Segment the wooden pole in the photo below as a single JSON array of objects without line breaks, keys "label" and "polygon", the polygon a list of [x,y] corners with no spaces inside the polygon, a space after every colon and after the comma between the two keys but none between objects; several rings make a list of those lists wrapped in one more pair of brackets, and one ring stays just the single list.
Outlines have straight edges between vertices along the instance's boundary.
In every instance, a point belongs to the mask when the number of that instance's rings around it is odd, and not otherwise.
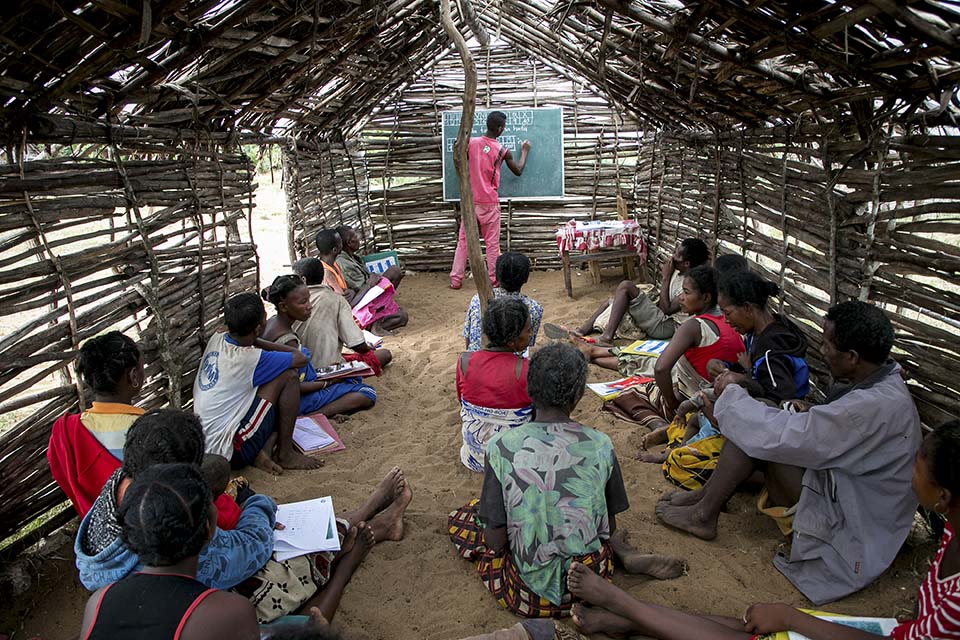
[{"label": "wooden pole", "polygon": [[451,15],[450,0],[441,0],[441,21],[446,34],[453,42],[460,56],[464,69],[464,87],[462,115],[454,148],[454,164],[459,184],[462,223],[464,228],[470,268],[477,288],[482,314],[486,307],[487,301],[493,297],[492,285],[489,280],[483,254],[480,248],[478,223],[475,212],[467,159],[467,147],[474,118],[477,80],[476,66],[464,39],[454,24]]}]

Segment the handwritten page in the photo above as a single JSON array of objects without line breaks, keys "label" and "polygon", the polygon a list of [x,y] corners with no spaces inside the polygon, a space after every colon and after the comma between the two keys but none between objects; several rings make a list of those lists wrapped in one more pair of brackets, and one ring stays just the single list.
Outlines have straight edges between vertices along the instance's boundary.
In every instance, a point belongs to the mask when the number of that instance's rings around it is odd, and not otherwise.
[{"label": "handwritten page", "polygon": [[331,445],[337,441],[324,430],[311,418],[307,416],[299,416],[296,421],[293,435],[293,439],[296,445],[302,450],[306,452],[318,450]]},{"label": "handwritten page", "polygon": [[306,501],[279,505],[276,520],[285,527],[274,531],[274,554],[277,560],[282,562],[291,558],[320,551],[340,551],[340,542],[337,533],[332,498],[328,496]]}]

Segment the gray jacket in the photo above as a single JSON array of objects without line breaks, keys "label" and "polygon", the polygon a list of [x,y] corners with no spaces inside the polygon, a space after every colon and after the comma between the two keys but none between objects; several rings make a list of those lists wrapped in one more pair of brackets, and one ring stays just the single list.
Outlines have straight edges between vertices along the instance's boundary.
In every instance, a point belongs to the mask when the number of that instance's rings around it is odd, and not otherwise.
[{"label": "gray jacket", "polygon": [[896,362],[891,361],[858,385],[832,388],[825,404],[812,407],[807,413],[793,414],[754,401],[740,386],[729,386],[717,401],[715,412],[722,434],[753,459],[806,467],[793,525],[794,531],[790,556],[778,554],[773,563],[809,600],[818,605],[839,599],[868,585],[890,566],[909,532],[918,502],[911,488],[912,464],[921,439],[920,419]]}]

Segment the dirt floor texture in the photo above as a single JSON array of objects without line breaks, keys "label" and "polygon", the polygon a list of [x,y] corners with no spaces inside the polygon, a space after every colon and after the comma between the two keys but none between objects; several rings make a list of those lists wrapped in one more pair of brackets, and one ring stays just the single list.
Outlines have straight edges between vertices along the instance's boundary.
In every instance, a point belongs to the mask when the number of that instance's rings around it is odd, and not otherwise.
[{"label": "dirt floor texture", "polygon": [[[348,449],[327,456],[324,468],[272,477],[253,469],[244,472],[256,490],[283,502],[332,495],[338,512],[358,505],[392,466],[401,465],[415,494],[407,514],[404,540],[375,546],[347,589],[335,622],[363,638],[401,640],[451,640],[512,625],[517,618],[500,608],[480,582],[472,565],[458,557],[446,535],[447,513],[479,494],[482,476],[469,471],[459,463],[460,425],[453,373],[457,355],[464,345],[461,333],[464,314],[474,290],[470,279],[459,292],[448,289],[446,274],[412,274],[403,281],[397,300],[409,313],[410,325],[384,340],[394,354],[394,361],[380,378],[371,379],[379,397],[376,407],[336,425]],[[655,501],[669,487],[658,466],[634,460],[642,432],[600,411],[600,400],[588,391],[573,417],[610,435],[616,447],[631,504],[629,511],[617,517],[619,527],[629,530],[631,540],[640,550],[684,556],[689,562],[689,573],[673,581],[660,582],[617,574],[613,581],[637,597],[689,611],[741,616],[750,603],[781,601],[807,607],[811,606],[773,567],[771,561],[780,540],[774,522],[756,513],[754,495],[737,495],[721,517],[719,536],[713,543],[700,541],[659,525],[654,516]],[[63,640],[77,636],[86,593],[79,584],[70,546],[63,546],[54,559],[36,565],[35,588],[25,597],[4,603],[0,631],[19,639]],[[903,616],[912,613],[917,585],[925,574],[935,546],[927,536],[913,536],[892,568],[872,587],[828,607],[834,612],[864,615]],[[560,272],[534,272],[524,291],[544,305],[544,321],[570,323],[582,319],[615,288],[617,278],[611,273],[600,287],[591,287],[588,275],[574,276],[576,299],[566,298]],[[591,368],[590,381],[613,380],[612,372]]]}]

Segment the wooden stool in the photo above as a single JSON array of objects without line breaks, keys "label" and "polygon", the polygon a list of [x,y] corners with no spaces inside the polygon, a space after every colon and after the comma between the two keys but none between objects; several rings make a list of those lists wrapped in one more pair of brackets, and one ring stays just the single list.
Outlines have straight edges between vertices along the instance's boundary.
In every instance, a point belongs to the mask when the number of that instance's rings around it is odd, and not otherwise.
[{"label": "wooden stool", "polygon": [[571,270],[571,264],[576,263],[580,264],[587,263],[590,268],[592,282],[596,285],[600,283],[600,260],[620,258],[624,271],[624,277],[631,280],[635,279],[634,264],[635,259],[637,266],[637,273],[642,273],[642,267],[639,263],[639,256],[635,250],[594,250],[586,253],[571,254],[565,250],[561,255],[563,266],[565,289],[568,297],[573,298]]}]

